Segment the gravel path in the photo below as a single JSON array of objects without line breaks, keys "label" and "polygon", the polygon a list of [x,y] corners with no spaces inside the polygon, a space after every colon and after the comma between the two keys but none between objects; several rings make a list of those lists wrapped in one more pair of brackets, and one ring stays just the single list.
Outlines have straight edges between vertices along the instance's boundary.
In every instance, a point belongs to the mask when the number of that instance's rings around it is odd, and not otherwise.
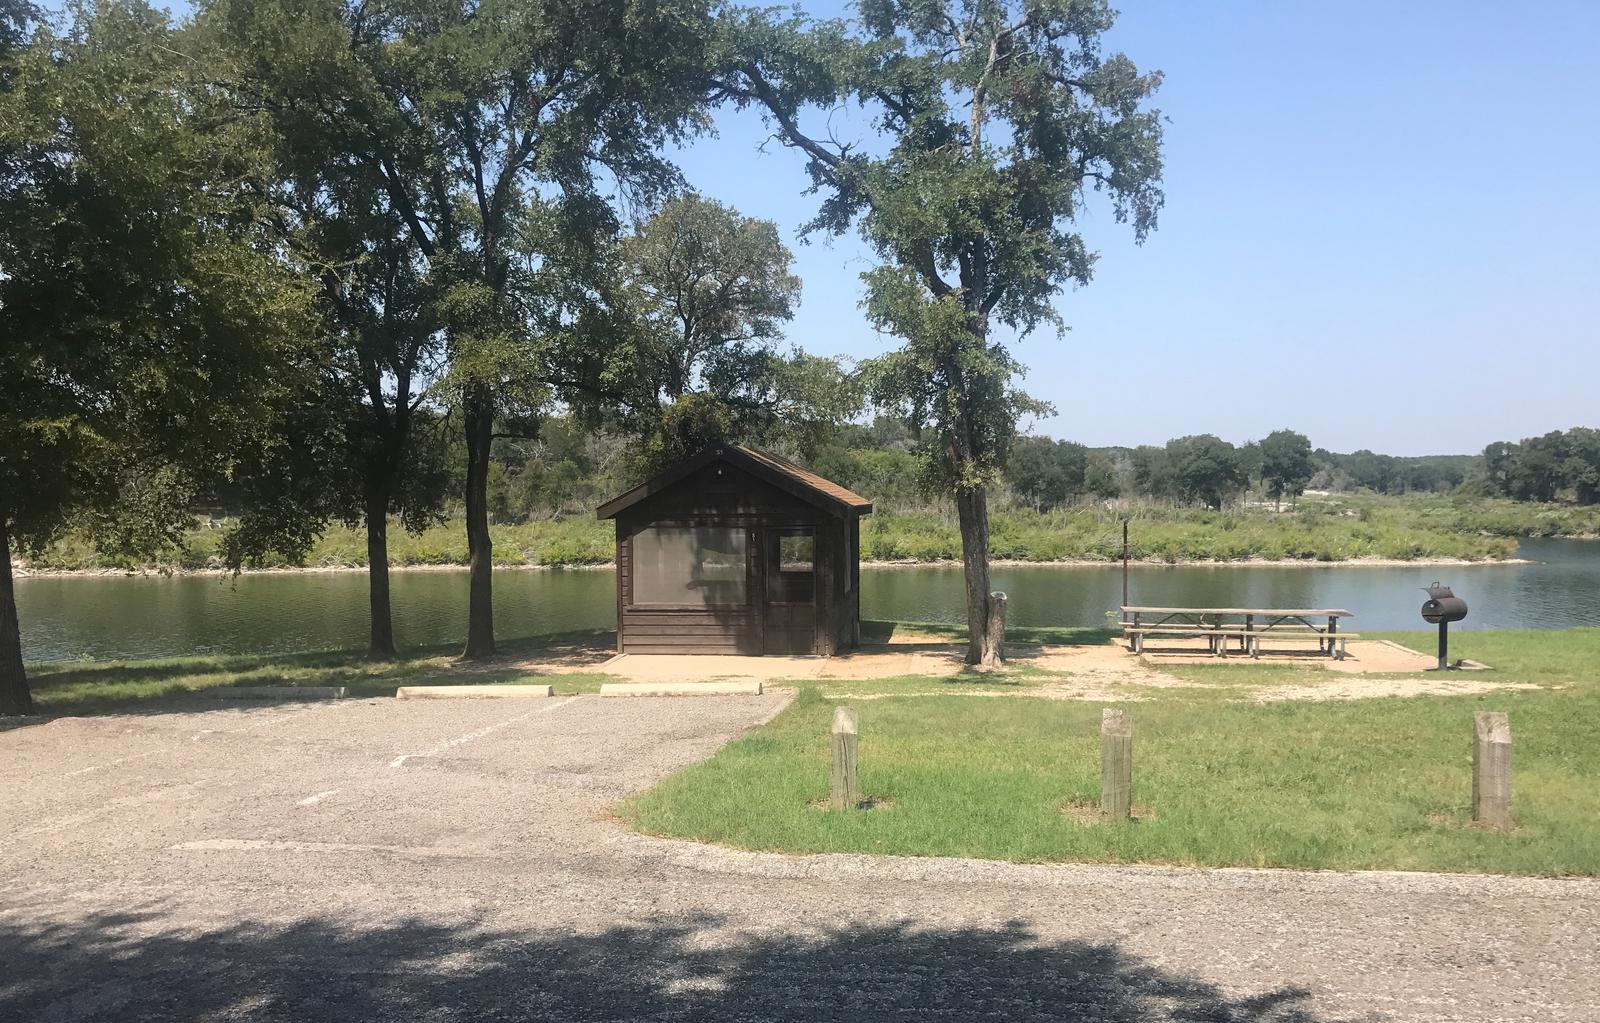
[{"label": "gravel path", "polygon": [[606,817],[606,807],[776,713],[784,696],[752,698],[418,702],[385,700],[172,710],[149,714],[66,719],[0,732],[0,1020],[210,1020],[214,1019],[885,1020],[1548,1021],[1600,1021],[1600,883],[1428,875],[1014,865],[967,861],[756,855],[629,835]]}]

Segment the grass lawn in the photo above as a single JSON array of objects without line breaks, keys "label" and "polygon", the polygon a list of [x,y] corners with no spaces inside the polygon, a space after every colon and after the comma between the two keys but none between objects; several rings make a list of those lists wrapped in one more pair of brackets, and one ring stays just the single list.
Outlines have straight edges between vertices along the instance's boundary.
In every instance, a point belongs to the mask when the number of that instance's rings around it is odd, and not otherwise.
[{"label": "grass lawn", "polygon": [[223,686],[293,685],[298,686],[346,686],[350,697],[392,696],[400,685],[421,685],[537,683],[553,685],[560,694],[597,692],[601,683],[617,680],[602,674],[531,672],[519,662],[557,648],[608,647],[615,633],[599,631],[543,636],[500,642],[498,658],[476,664],[459,660],[459,644],[409,649],[392,658],[373,658],[360,651],[246,655],[196,656],[153,660],[72,662],[29,666],[29,677],[38,713],[67,714],[122,709],[199,690]]},{"label": "grass lawn", "polygon": [[[1573,875],[1600,875],[1600,630],[1459,633],[1451,653],[1495,666],[1460,678],[1533,683],[1545,688],[1466,695],[1261,704],[1247,699],[1253,687],[1317,679],[1320,668],[1208,664],[1173,671],[1199,687],[1147,689],[1140,701],[1120,704],[939,695],[890,696],[860,701],[860,788],[881,808],[836,813],[818,807],[828,788],[828,731],[838,683],[804,687],[795,703],[771,723],[624,805],[638,830],[762,850],[968,856],[1023,861],[1090,861],[1349,869],[1370,868]],[[1490,833],[1470,824],[1472,712],[1486,709],[1508,711],[1514,739],[1514,833]],[[1100,711],[1109,704],[1129,710],[1135,725],[1134,822],[1108,823],[1098,819]],[[955,692],[964,684],[937,678],[874,682],[875,695],[896,691]],[[1025,671],[984,683],[1024,692],[1031,683]],[[1384,636],[1427,650],[1431,632]]]}]

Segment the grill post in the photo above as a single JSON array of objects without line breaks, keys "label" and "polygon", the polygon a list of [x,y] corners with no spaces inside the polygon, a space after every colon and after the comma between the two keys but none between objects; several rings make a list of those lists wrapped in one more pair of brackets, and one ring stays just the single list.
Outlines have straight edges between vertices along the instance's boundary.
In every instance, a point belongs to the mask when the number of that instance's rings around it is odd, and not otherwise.
[{"label": "grill post", "polygon": [[1129,603],[1129,539],[1128,535],[1129,521],[1126,517],[1122,524],[1122,606],[1126,607]]},{"label": "grill post", "polygon": [[1448,622],[1441,620],[1438,626],[1438,670],[1448,670],[1449,665],[1448,656]]}]

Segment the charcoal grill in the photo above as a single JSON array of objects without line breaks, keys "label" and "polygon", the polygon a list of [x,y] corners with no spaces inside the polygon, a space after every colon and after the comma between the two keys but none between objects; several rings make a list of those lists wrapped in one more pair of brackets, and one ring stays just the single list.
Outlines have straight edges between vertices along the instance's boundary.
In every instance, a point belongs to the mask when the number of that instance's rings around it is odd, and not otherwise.
[{"label": "charcoal grill", "polygon": [[1422,605],[1421,615],[1429,624],[1438,624],[1438,662],[1436,670],[1449,670],[1448,651],[1448,628],[1450,623],[1461,621],[1467,616],[1468,606],[1463,599],[1454,595],[1451,588],[1436,581],[1431,586],[1423,588],[1430,598]]}]

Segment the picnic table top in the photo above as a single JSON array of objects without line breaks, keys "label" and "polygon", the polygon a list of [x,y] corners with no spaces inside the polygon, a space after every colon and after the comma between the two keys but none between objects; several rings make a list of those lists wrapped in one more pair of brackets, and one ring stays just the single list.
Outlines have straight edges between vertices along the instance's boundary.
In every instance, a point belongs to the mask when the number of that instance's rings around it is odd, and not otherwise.
[{"label": "picnic table top", "polygon": [[1326,617],[1331,618],[1354,617],[1353,613],[1344,609],[1312,609],[1169,607],[1129,606],[1120,608],[1124,612],[1171,614],[1252,615],[1280,617]]}]

